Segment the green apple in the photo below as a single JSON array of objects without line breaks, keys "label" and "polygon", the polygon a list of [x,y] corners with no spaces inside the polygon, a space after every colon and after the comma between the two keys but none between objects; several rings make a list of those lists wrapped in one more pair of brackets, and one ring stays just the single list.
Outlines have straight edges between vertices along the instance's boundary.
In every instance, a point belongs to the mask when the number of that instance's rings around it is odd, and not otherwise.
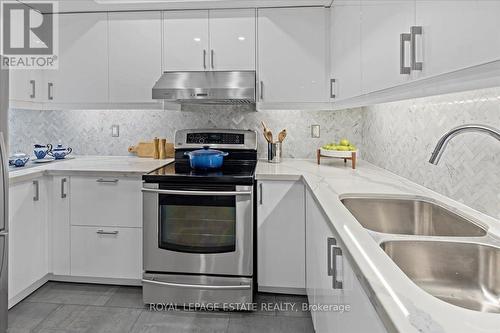
[{"label": "green apple", "polygon": [[347,148],[350,144],[349,140],[347,139],[341,139],[340,141],[340,145],[343,146],[347,146]]},{"label": "green apple", "polygon": [[348,151],[349,149],[349,147],[347,146],[339,145],[341,146],[337,146],[336,149],[338,151]]}]

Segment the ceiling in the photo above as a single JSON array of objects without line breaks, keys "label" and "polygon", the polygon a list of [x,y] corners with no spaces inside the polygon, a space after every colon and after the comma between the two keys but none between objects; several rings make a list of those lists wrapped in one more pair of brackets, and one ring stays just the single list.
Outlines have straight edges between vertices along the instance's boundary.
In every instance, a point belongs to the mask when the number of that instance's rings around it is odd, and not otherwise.
[{"label": "ceiling", "polygon": [[[97,11],[118,11],[141,10],[164,10],[187,9],[224,8],[251,8],[274,7],[309,6],[329,6],[333,0],[57,0],[58,6],[57,12],[74,12]],[[43,2],[47,0],[17,0],[29,4],[38,1]]]}]

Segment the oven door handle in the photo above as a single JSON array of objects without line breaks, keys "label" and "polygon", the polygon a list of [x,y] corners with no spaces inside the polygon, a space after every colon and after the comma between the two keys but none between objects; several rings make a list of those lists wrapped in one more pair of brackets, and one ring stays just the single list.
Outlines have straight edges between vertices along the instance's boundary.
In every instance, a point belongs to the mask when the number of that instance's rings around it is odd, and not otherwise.
[{"label": "oven door handle", "polygon": [[191,196],[231,196],[246,195],[250,195],[253,193],[250,191],[194,191],[172,190],[164,190],[154,189],[142,188],[142,192],[156,193],[161,194],[182,195]]},{"label": "oven door handle", "polygon": [[155,281],[144,279],[142,279],[142,282],[145,283],[172,287],[176,287],[192,289],[198,289],[221,290],[234,290],[251,289],[251,285],[229,285],[223,286],[209,285],[187,284],[176,283],[166,282]]}]

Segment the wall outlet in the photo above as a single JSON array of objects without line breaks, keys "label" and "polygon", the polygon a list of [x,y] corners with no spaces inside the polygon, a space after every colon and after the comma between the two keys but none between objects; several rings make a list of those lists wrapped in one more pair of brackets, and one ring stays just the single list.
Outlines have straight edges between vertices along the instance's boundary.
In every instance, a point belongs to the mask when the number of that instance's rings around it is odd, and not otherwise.
[{"label": "wall outlet", "polygon": [[112,131],[112,137],[119,137],[119,125],[112,125],[111,129]]},{"label": "wall outlet", "polygon": [[320,125],[312,125],[311,128],[311,137],[314,138],[320,138]]}]

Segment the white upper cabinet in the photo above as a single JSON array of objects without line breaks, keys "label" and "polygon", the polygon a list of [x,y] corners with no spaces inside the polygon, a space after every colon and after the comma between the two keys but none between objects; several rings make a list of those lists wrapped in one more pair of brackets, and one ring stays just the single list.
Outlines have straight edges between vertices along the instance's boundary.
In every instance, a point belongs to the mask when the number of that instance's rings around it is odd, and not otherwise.
[{"label": "white upper cabinet", "polygon": [[9,74],[9,97],[11,101],[20,102],[36,103],[43,102],[45,96],[43,70],[32,70],[18,69],[16,70],[11,70]]},{"label": "white upper cabinet", "polygon": [[336,101],[347,99],[361,94],[361,47],[360,43],[361,39],[361,8],[360,6],[361,0],[352,1],[347,5],[334,5],[331,7],[330,28],[331,77],[334,81],[331,86],[332,98]]},{"label": "white upper cabinet", "polygon": [[209,56],[209,35],[208,10],[202,10],[200,11],[178,11],[164,12],[164,69],[167,71],[197,71],[208,70],[210,61]]},{"label": "white upper cabinet", "polygon": [[314,103],[330,101],[327,86],[328,75],[326,62],[326,36],[327,28],[326,24],[327,10],[323,8],[309,8],[263,9],[258,9],[258,41],[259,101],[265,103],[269,102],[290,103]]},{"label": "white upper cabinet", "polygon": [[[403,49],[401,49],[401,34],[405,33],[409,34],[411,26],[414,26],[415,18],[414,1],[402,0],[363,0],[361,8],[362,13],[361,28],[361,37],[362,57],[361,61],[362,79],[362,89],[364,93],[368,93],[399,85],[409,81],[411,77],[410,73],[406,74],[402,74],[401,67],[410,67],[410,42],[406,40],[403,44]],[[399,59],[403,51],[403,59]]]},{"label": "white upper cabinet", "polygon": [[423,63],[423,76],[433,76],[493,61],[500,60],[500,1],[482,0],[475,1],[467,0],[458,1],[438,0],[416,0],[416,24],[422,27],[423,34],[421,40],[417,40],[418,55]]},{"label": "white upper cabinet", "polygon": [[59,14],[59,43],[60,47],[59,64],[59,70],[46,70],[47,84],[44,90],[48,97],[49,102],[60,103],[108,103],[108,30],[107,13],[79,13],[77,14]]},{"label": "white upper cabinet", "polygon": [[161,57],[162,33],[161,12],[127,12],[123,13],[109,13],[109,86],[110,102],[115,103],[140,102],[153,102],[151,89],[161,74]]},{"label": "white upper cabinet", "polygon": [[210,38],[210,68],[214,70],[255,70],[255,32],[256,18],[254,9],[235,9],[231,10],[212,10],[209,12]]},{"label": "white upper cabinet", "polygon": [[164,21],[164,69],[170,71],[180,70],[185,71],[208,70],[255,70],[255,9],[235,9],[233,10],[213,10],[165,12]]}]

